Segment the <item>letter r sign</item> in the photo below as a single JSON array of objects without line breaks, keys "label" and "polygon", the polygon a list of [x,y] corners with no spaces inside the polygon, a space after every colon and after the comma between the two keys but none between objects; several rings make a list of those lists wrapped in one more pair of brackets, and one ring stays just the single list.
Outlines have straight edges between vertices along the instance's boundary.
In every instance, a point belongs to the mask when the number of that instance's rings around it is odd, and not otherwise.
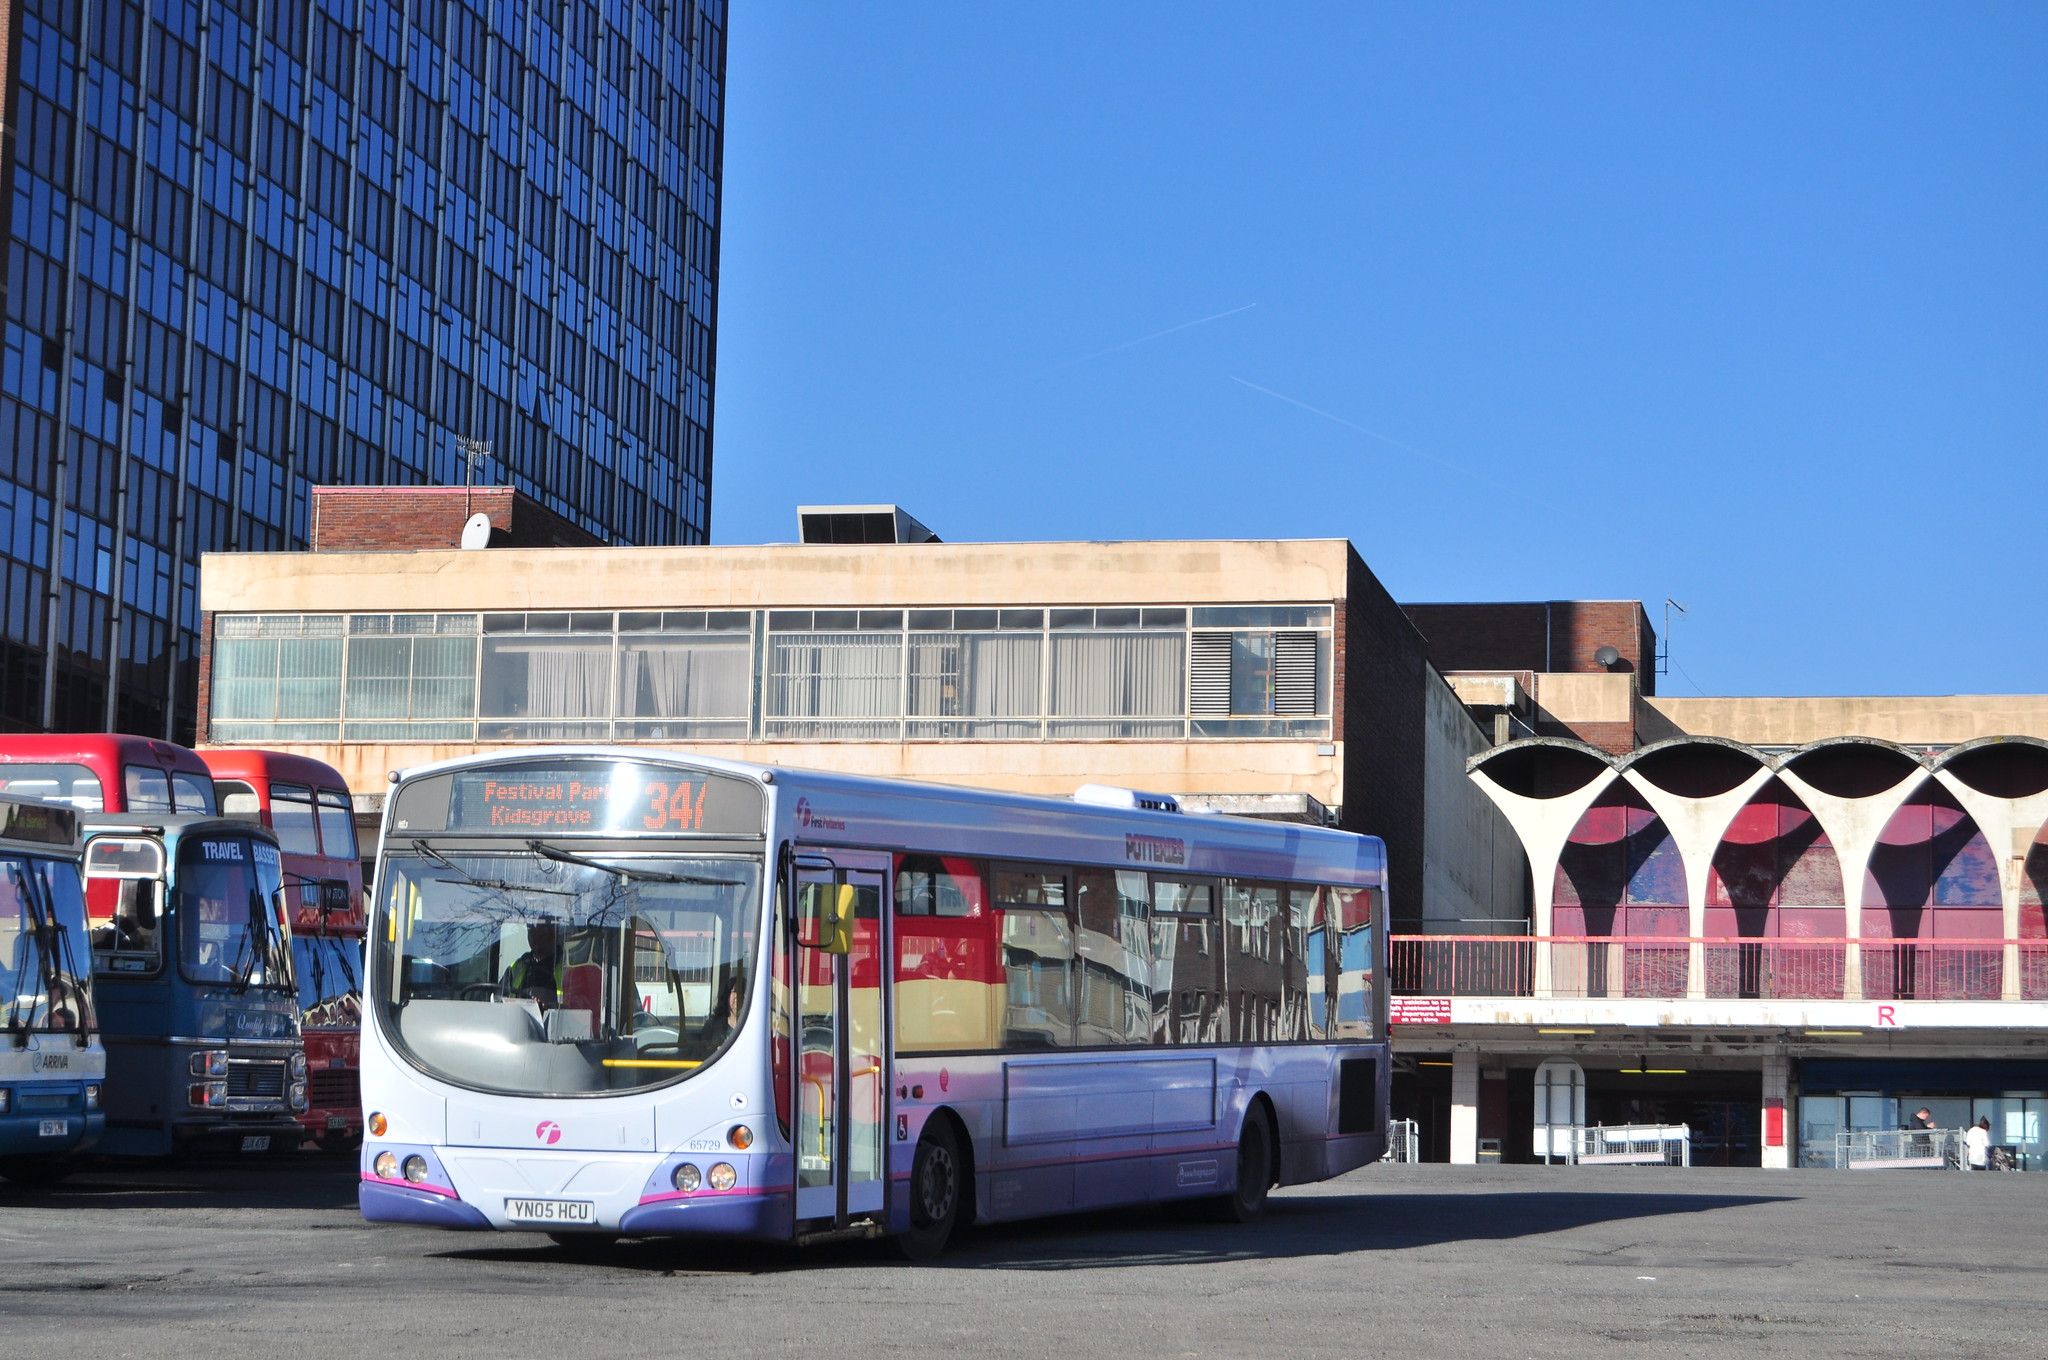
[{"label": "letter r sign", "polygon": [[1883,1028],[1901,1027],[1901,1023],[1896,1014],[1895,1006],[1887,1004],[1881,1004],[1876,1007],[1876,1027]]}]

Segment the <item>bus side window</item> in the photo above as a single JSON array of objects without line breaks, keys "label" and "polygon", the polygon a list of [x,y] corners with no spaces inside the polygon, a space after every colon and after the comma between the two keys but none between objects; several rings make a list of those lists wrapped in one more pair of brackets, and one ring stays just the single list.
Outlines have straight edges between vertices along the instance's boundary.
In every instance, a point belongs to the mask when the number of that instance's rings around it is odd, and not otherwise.
[{"label": "bus side window", "polygon": [[994,870],[994,894],[1001,921],[1005,1006],[1000,1042],[1004,1049],[1066,1048],[1074,1045],[1075,1015],[1073,978],[1075,955],[1073,921],[1068,912],[1067,874],[1062,870],[1035,866],[998,866]]},{"label": "bus side window", "polygon": [[1155,959],[1154,1042],[1166,1044],[1201,1044],[1223,1042],[1223,990],[1225,986],[1223,952],[1217,948],[1213,882],[1154,875],[1151,881]]},{"label": "bus side window", "polygon": [[1152,1041],[1151,936],[1147,919],[1147,882],[1141,871],[1084,868],[1075,874],[1077,923],[1078,1047],[1143,1045]]},{"label": "bus side window", "polygon": [[1328,928],[1335,931],[1336,989],[1330,1027],[1330,1038],[1370,1039],[1376,1037],[1375,976],[1375,944],[1378,927],[1377,889],[1326,888]]},{"label": "bus side window", "polygon": [[997,985],[1001,967],[995,917],[986,911],[986,875],[979,861],[944,856],[904,855],[897,858],[895,908],[895,976],[899,999],[895,1010],[898,1051],[906,1053],[994,1049],[1003,1001]]},{"label": "bus side window", "polygon": [[1321,889],[1291,885],[1287,890],[1288,911],[1287,936],[1287,996],[1294,1009],[1287,1030],[1287,1038],[1322,1040],[1327,1030],[1326,1006],[1334,990],[1330,985],[1326,968],[1325,932],[1321,915]]}]

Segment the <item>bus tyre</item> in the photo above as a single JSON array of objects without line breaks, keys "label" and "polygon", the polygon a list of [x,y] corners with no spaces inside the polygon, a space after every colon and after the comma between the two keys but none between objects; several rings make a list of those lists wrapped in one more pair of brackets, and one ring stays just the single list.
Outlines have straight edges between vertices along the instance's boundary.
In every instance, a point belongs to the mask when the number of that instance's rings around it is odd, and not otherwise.
[{"label": "bus tyre", "polygon": [[898,1238],[898,1246],[905,1258],[916,1261],[932,1260],[945,1250],[957,1223],[963,1198],[963,1161],[950,1120],[941,1115],[928,1121],[915,1152],[909,1188],[910,1228]]},{"label": "bus tyre", "polygon": [[1232,1191],[1209,1202],[1212,1214],[1219,1222],[1246,1223],[1258,1219],[1265,1210],[1272,1181],[1273,1130],[1264,1104],[1255,1101],[1248,1109],[1241,1131],[1236,1156],[1236,1181]]}]

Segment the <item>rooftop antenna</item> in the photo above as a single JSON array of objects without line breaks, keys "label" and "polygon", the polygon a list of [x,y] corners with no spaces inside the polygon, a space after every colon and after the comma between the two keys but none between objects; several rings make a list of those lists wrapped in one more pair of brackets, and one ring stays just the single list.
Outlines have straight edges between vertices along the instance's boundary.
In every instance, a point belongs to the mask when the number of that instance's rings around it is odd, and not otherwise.
[{"label": "rooftop antenna", "polygon": [[1664,602],[1663,631],[1661,639],[1662,645],[1657,655],[1656,664],[1656,673],[1660,675],[1668,674],[1670,666],[1670,645],[1671,611],[1675,608],[1682,617],[1688,612],[1685,606],[1668,596]]},{"label": "rooftop antenna", "polygon": [[472,502],[470,494],[478,466],[492,455],[492,446],[488,440],[464,436],[455,436],[455,445],[464,462],[465,482],[465,499],[464,506],[465,520],[471,517]]}]

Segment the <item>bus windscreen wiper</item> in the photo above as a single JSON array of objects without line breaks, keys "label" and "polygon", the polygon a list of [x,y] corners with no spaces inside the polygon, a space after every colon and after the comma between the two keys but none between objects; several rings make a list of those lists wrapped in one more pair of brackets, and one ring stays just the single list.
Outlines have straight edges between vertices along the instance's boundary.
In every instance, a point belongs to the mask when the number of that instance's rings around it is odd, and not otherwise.
[{"label": "bus windscreen wiper", "polygon": [[666,871],[635,869],[578,855],[549,846],[538,840],[529,840],[526,845],[534,853],[546,859],[593,869],[632,880],[662,883],[736,887],[744,886],[743,880],[671,873]]},{"label": "bus windscreen wiper", "polygon": [[425,840],[416,838],[411,843],[412,850],[461,879],[466,885],[506,893],[533,893],[565,897],[579,897],[576,892],[533,884],[516,883],[503,879],[478,877],[472,874],[429,845]]}]

